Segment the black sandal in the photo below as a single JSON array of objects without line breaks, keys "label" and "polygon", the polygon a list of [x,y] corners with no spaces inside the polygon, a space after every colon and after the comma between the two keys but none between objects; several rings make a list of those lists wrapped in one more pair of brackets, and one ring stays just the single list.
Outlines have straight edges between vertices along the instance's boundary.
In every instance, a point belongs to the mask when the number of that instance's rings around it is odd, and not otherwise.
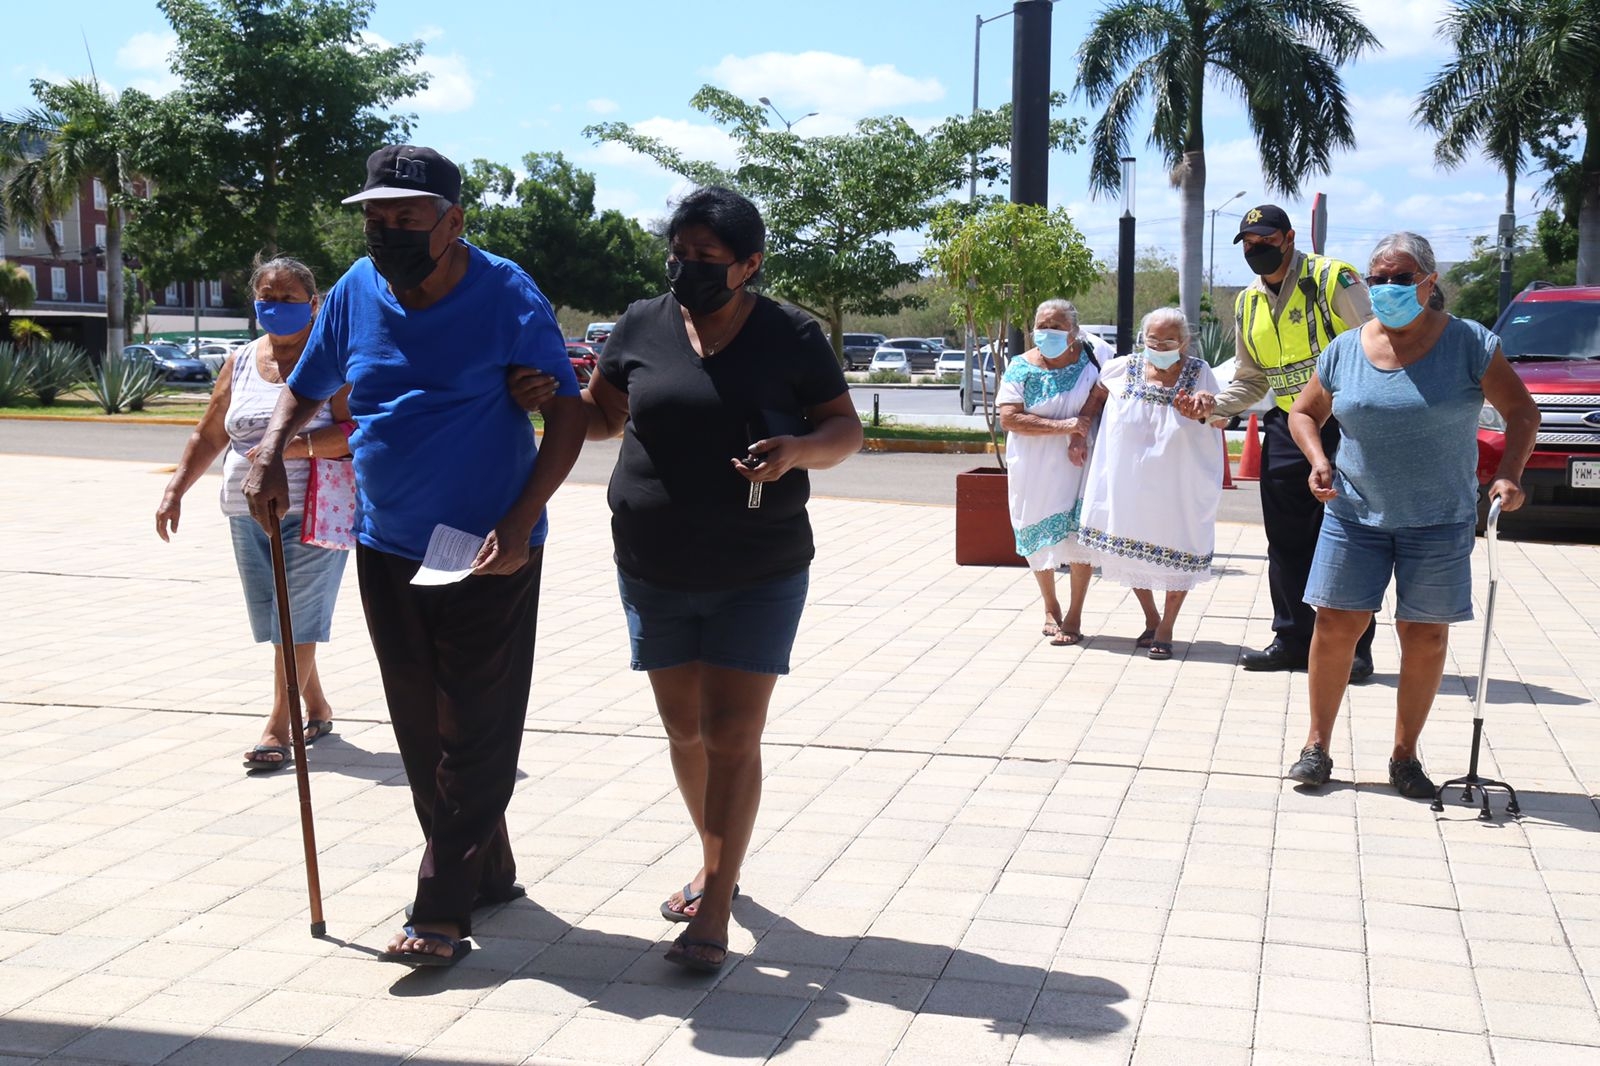
[{"label": "black sandal", "polygon": [[[712,974],[719,973],[728,959],[728,943],[710,940],[691,938],[685,933],[676,938],[664,956],[666,960],[674,964],[697,973]],[[689,953],[688,949],[697,947],[711,948],[722,952],[721,958],[714,962]]]}]

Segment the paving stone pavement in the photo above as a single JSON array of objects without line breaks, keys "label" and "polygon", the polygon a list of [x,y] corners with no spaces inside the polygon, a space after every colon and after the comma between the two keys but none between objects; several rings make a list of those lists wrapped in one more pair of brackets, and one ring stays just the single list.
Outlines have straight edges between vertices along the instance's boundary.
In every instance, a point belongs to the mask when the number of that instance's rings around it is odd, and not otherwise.
[{"label": "paving stone pavement", "polygon": [[[499,908],[477,926],[477,950],[452,971],[412,973],[374,960],[408,900],[420,847],[350,574],[320,666],[339,727],[309,758],[329,936],[309,937],[293,775],[245,778],[237,763],[269,698],[270,653],[250,643],[213,478],[193,490],[175,543],[155,538],[152,514],[167,473],[149,464],[0,456],[0,1063],[690,1063],[1305,1063],[1589,1064],[1600,1062],[1600,719],[1600,548],[1506,543],[1491,662],[1485,765],[1520,787],[1526,817],[1483,824],[1455,803],[1441,817],[1385,787],[1397,661],[1392,614],[1381,615],[1375,682],[1352,691],[1340,725],[1334,785],[1306,795],[1279,779],[1305,731],[1305,675],[1247,675],[1234,666],[1239,643],[1265,643],[1270,616],[1259,527],[1218,527],[1220,579],[1190,596],[1171,663],[1132,655],[1138,608],[1111,585],[1092,589],[1081,648],[1045,644],[1032,579],[1022,570],[954,567],[951,509],[828,499],[812,504],[820,551],[792,675],[779,684],[767,735],[763,808],[735,907],[734,962],[715,980],[687,976],[660,960],[672,932],[656,907],[699,863],[643,676],[629,672],[602,489],[570,486],[553,503],[535,681],[510,821],[528,899]],[[1481,624],[1460,624],[1423,752],[1436,776],[1465,770]]]}]

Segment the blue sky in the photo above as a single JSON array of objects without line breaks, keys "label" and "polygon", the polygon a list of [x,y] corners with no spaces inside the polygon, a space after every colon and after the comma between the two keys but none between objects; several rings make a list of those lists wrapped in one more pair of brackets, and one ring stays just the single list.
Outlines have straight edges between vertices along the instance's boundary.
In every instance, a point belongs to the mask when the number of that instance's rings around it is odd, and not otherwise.
[{"label": "blue sky", "polygon": [[[415,139],[461,161],[480,156],[514,165],[528,151],[561,151],[597,176],[599,204],[645,219],[661,216],[681,182],[616,146],[593,146],[580,133],[600,119],[632,122],[700,157],[733,161],[728,139],[686,103],[701,83],[714,82],[751,100],[766,95],[791,119],[815,110],[795,127],[796,134],[842,131],[867,114],[900,114],[922,126],[970,109],[975,18],[1009,11],[1005,0],[809,0],[805,3],[682,4],[650,0],[592,0],[588,3],[380,0],[369,30],[386,41],[424,39],[431,87],[404,107],[418,115]],[[1503,198],[1504,179],[1481,158],[1447,174],[1432,165],[1432,138],[1411,124],[1415,97],[1449,53],[1434,34],[1444,0],[1354,0],[1385,48],[1344,71],[1355,114],[1357,148],[1336,156],[1332,174],[1308,183],[1304,202],[1283,202],[1309,245],[1309,194],[1324,191],[1330,202],[1330,252],[1362,263],[1379,235],[1400,227],[1432,238],[1441,261],[1461,258],[1472,235],[1492,232]],[[30,4],[7,14],[9,47],[0,63],[0,112],[29,103],[28,80],[86,74],[85,39],[103,82],[159,92],[175,84],[165,63],[172,35],[154,0],[81,0],[64,8]],[[1266,200],[1259,165],[1239,104],[1216,87],[1207,96],[1207,206],[1214,207],[1243,190],[1218,218],[1216,263],[1219,282],[1239,284],[1250,277],[1231,240],[1243,209]],[[1118,203],[1088,196],[1085,154],[1051,157],[1050,203],[1067,207],[1102,259],[1114,258]],[[1178,251],[1178,196],[1140,134],[1136,141],[1139,245]],[[1054,9],[1052,83],[1071,92],[1077,45],[1101,3],[1097,0],[1062,0]],[[988,24],[982,32],[980,103],[991,108],[1009,100],[1012,37],[1010,18]],[[1519,184],[1519,219],[1531,222],[1540,176],[1525,176]],[[900,244],[907,258],[920,251],[920,238],[909,233]],[[1095,117],[1075,98],[1069,113]]]}]

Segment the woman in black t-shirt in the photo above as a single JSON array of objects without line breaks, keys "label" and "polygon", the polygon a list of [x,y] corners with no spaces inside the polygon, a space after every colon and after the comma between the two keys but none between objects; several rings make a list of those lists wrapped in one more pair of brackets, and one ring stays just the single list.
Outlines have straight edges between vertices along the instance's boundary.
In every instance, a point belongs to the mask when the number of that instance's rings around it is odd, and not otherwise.
[{"label": "woman in black t-shirt", "polygon": [[[621,597],[630,630],[633,668],[647,671],[670,746],[674,774],[703,845],[704,868],[660,907],[664,917],[689,924],[666,958],[693,971],[716,972],[725,962],[732,899],[759,805],[762,778],[760,740],[776,679],[787,667],[806,592],[814,542],[805,508],[810,489],[806,471],[834,466],[861,448],[862,428],[832,348],[813,318],[749,291],[764,260],[765,227],[754,204],[727,188],[699,189],[680,202],[668,225],[670,293],[633,304],[618,321],[584,396],[590,415],[589,440],[624,437],[608,492]],[[550,380],[530,371],[513,371],[511,386],[524,406],[537,407]]]}]

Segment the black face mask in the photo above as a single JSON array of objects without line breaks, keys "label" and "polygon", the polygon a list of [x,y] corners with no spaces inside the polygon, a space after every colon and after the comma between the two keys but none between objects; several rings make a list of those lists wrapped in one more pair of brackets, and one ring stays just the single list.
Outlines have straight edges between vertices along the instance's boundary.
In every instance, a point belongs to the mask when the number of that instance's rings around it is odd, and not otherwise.
[{"label": "black face mask", "polygon": [[1244,251],[1244,257],[1247,264],[1254,273],[1264,277],[1272,274],[1280,268],[1285,258],[1285,250],[1269,243],[1259,243],[1252,246],[1247,246]]},{"label": "black face mask", "polygon": [[693,315],[709,315],[722,308],[734,297],[736,291],[727,286],[727,269],[733,264],[721,264],[692,260],[668,259],[667,272],[671,290],[676,299]]},{"label": "black face mask", "polygon": [[415,289],[433,273],[439,260],[430,254],[431,234],[438,224],[437,220],[435,226],[425,231],[383,227],[371,227],[366,230],[366,246],[375,268],[396,293]]}]

